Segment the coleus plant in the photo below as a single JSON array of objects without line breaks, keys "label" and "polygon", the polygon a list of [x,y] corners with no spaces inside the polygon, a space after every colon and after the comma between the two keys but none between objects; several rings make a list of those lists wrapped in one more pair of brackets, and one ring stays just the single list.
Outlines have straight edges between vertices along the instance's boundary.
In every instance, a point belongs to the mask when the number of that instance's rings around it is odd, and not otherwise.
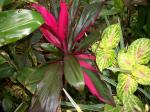
[{"label": "coleus plant", "polygon": [[[99,100],[112,105],[114,104],[113,99],[111,93],[108,88],[104,81],[101,80],[100,75],[101,73],[97,67],[95,63],[95,58],[94,54],[90,51],[88,49],[98,37],[98,36],[93,37],[89,36],[85,37],[84,35],[89,29],[92,24],[94,24],[95,20],[98,16],[101,10],[104,1],[102,2],[98,1],[88,5],[84,9],[78,22],[75,17],[77,10],[78,5],[80,0],[74,0],[70,8],[64,0],[60,0],[60,7],[58,19],[44,7],[38,4],[32,4],[31,7],[37,10],[41,14],[45,21],[45,23],[40,27],[40,31],[41,31],[44,37],[49,43],[40,45],[42,48],[50,51],[52,57],[56,58],[51,59],[49,63],[41,67],[36,71],[28,70],[33,73],[29,74],[28,83],[30,79],[30,83],[38,82],[36,90],[32,99],[32,103],[30,109],[31,112],[42,112],[40,111],[49,112],[56,112],[60,99],[60,91],[64,82],[62,77],[64,76],[66,81],[72,86],[76,88],[79,91],[83,91],[85,84],[89,88],[90,92],[99,99]],[[26,72],[28,71],[23,71]]]},{"label": "coleus plant", "polygon": [[119,45],[119,41],[121,41],[122,36],[120,24],[115,24],[108,26],[103,32],[101,41],[100,41],[96,43],[92,46],[92,50],[96,53],[96,61],[100,70],[103,71],[104,69],[108,69],[111,70],[117,74],[119,71],[118,81],[117,88],[116,86],[117,93],[117,97],[115,97],[115,101],[117,105],[117,107],[112,107],[108,105],[105,106],[105,111],[112,111],[112,110],[120,112],[120,111],[127,112],[132,112],[136,110],[134,109],[139,109],[139,111],[143,112],[143,105],[140,99],[136,96],[134,94],[138,87],[138,84],[145,85],[150,85],[150,69],[147,65],[150,61],[150,39],[146,38],[142,38],[135,40],[128,48],[122,47],[122,49]]}]

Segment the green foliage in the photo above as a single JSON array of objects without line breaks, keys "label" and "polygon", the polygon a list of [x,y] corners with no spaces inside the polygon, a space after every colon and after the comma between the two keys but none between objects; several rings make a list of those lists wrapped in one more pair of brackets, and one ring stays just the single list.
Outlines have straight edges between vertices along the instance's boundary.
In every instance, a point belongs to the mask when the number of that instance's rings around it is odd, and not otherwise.
[{"label": "green foliage", "polygon": [[0,24],[0,46],[2,46],[10,43],[17,42],[15,41],[19,40],[28,35],[34,31],[41,25],[42,25],[44,21],[43,20],[43,19],[37,12],[23,9],[18,9],[20,10],[16,10],[6,11],[0,12],[0,19],[1,17]]}]

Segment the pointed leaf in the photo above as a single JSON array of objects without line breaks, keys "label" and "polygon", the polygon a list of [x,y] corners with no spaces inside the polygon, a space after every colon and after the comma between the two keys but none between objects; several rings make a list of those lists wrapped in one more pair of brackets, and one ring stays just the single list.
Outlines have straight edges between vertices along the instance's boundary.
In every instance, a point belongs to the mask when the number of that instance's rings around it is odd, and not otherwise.
[{"label": "pointed leaf", "polygon": [[121,99],[125,96],[130,96],[128,95],[135,94],[133,93],[137,90],[138,84],[135,79],[132,78],[130,74],[119,74],[118,79],[117,89],[116,87],[117,91],[117,96]]},{"label": "pointed leaf", "polygon": [[0,79],[8,77],[13,75],[15,71],[16,70],[7,63],[2,63],[4,64],[0,64]]},{"label": "pointed leaf", "polygon": [[137,63],[142,64],[147,64],[150,60],[150,39],[144,38],[140,38],[142,39],[138,39],[133,42],[129,47],[127,52],[128,52],[132,55],[133,55]]},{"label": "pointed leaf", "polygon": [[121,32],[121,27],[119,23],[117,24],[115,24],[111,25],[104,30],[102,35],[102,39],[100,45],[101,48],[104,48],[107,49],[105,48],[109,49],[110,48],[114,48],[118,46],[120,39],[122,35],[121,33],[122,31]]},{"label": "pointed leaf", "polygon": [[61,78],[60,78],[62,74],[62,65],[59,63],[53,63],[51,64],[45,65],[46,71],[43,72],[43,78],[39,83],[37,86],[37,90],[35,94],[32,99],[32,104],[30,108],[30,112],[56,112],[57,109],[59,104],[59,98],[61,97],[59,97],[61,86]]},{"label": "pointed leaf", "polygon": [[118,55],[118,64],[121,69],[126,70],[131,70],[132,69],[134,64],[135,64],[135,58],[134,60],[133,55],[128,54],[130,53],[125,53],[124,50],[121,50]]},{"label": "pointed leaf", "polygon": [[76,54],[75,57],[77,57],[79,59],[83,59],[92,60],[96,60],[96,57],[94,55],[90,54]]},{"label": "pointed leaf", "polygon": [[85,69],[82,69],[85,71],[83,71],[85,83],[88,88],[92,94],[98,98],[99,100],[109,104],[114,105],[114,101],[113,100],[112,95],[109,90],[105,83],[99,78],[101,77],[99,77],[97,72],[93,72],[89,70]]},{"label": "pointed leaf", "polygon": [[73,2],[70,9],[70,21],[73,22],[74,20],[74,18],[76,14],[78,8],[79,0],[73,0]]},{"label": "pointed leaf", "polygon": [[132,69],[132,74],[137,82],[143,85],[149,85],[150,83],[150,68],[146,66],[142,65],[135,65],[133,71]]},{"label": "pointed leaf", "polygon": [[43,25],[40,29],[44,36],[50,43],[59,48],[61,48],[61,43],[60,42],[55,35],[54,35],[44,26]]},{"label": "pointed leaf", "polygon": [[23,9],[19,9],[17,10],[13,10],[0,12],[0,25],[1,23],[0,28],[0,46],[2,46],[10,43],[15,42],[20,39],[21,39],[26,36],[33,32],[35,30],[41,25],[44,23],[42,22],[44,22],[42,17],[37,12]]},{"label": "pointed leaf", "polygon": [[96,62],[98,66],[101,71],[113,65],[113,64],[115,60],[116,55],[114,50],[108,49],[110,50],[106,49],[99,49],[98,51],[97,49],[96,56]]},{"label": "pointed leaf", "polygon": [[80,66],[90,70],[92,71],[96,71],[96,70],[92,65],[91,63],[81,60],[79,60],[79,62]]},{"label": "pointed leaf", "polygon": [[62,2],[61,0],[60,5],[60,9],[59,20],[58,27],[59,25],[58,29],[59,35],[61,41],[64,42],[68,35],[68,31],[69,17],[68,7],[66,2]]},{"label": "pointed leaf", "polygon": [[99,13],[101,9],[103,3],[101,2],[96,2],[98,3],[94,3],[86,6],[83,11],[80,19],[75,29],[74,34],[75,41],[77,41],[81,39],[81,38],[84,34],[89,28],[93,23],[94,25],[95,20]]},{"label": "pointed leaf", "polygon": [[41,14],[45,21],[45,23],[48,27],[53,33],[57,34],[57,29],[58,31],[57,25],[58,25],[56,20],[54,16],[44,7],[40,5],[34,3],[34,4],[31,5],[31,7],[35,9]]},{"label": "pointed leaf", "polygon": [[123,102],[123,108],[124,112],[136,112],[136,108],[140,108],[142,112],[143,108],[143,105],[140,99],[136,96],[132,94],[133,95],[125,96],[124,95]]},{"label": "pointed leaf", "polygon": [[70,85],[74,86],[77,90],[82,91],[84,88],[84,80],[83,75],[81,71],[81,68],[77,59],[72,55],[65,55],[64,60],[64,72],[65,78],[68,82]]}]

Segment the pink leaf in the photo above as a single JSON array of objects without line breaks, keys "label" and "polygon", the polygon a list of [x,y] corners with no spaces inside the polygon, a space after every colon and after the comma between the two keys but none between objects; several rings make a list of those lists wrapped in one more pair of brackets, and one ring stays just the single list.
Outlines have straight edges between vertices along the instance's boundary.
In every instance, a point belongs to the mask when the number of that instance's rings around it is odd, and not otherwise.
[{"label": "pink leaf", "polygon": [[57,28],[58,30],[57,26],[57,22],[54,16],[44,7],[40,5],[34,3],[34,4],[31,5],[31,7],[32,7],[38,11],[43,17],[45,21],[46,25],[48,25],[50,30],[57,34]]},{"label": "pink leaf", "polygon": [[88,75],[88,74],[83,71],[84,79],[86,85],[92,94],[97,97],[98,95],[98,93],[93,83]]},{"label": "pink leaf", "polygon": [[94,72],[96,72],[96,70],[90,63],[80,60],[79,59],[80,66],[81,66]]},{"label": "pink leaf", "polygon": [[60,4],[60,9],[59,20],[58,27],[59,25],[58,29],[59,35],[61,40],[64,41],[68,35],[68,26],[69,20],[68,7],[66,3],[66,2],[61,1]]},{"label": "pink leaf", "polygon": [[78,58],[85,59],[96,60],[96,57],[94,55],[90,54],[76,54],[75,56]]},{"label": "pink leaf", "polygon": [[59,48],[61,48],[61,43],[60,42],[49,30],[43,26],[41,26],[40,29],[44,36],[50,43]]}]

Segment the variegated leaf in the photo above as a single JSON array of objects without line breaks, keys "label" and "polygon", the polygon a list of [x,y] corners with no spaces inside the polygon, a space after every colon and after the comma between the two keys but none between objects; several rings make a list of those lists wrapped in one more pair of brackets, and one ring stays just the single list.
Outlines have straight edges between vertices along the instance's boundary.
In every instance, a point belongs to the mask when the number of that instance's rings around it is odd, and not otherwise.
[{"label": "variegated leaf", "polygon": [[110,50],[106,49],[108,50],[103,49],[99,49],[97,52],[96,57],[96,62],[98,66],[101,71],[104,69],[109,67],[112,66],[115,60],[116,55],[114,50]]},{"label": "variegated leaf", "polygon": [[118,44],[120,40],[121,36],[121,29],[120,24],[114,24],[112,25],[111,25],[105,29],[102,35],[102,39],[100,45],[101,48],[106,48],[104,49],[109,48],[113,48],[117,47]]},{"label": "variegated leaf", "polygon": [[124,50],[121,50],[118,55],[118,64],[121,69],[126,70],[131,70],[134,64],[135,64],[135,60],[134,60],[133,56],[128,53],[125,53]]},{"label": "variegated leaf", "polygon": [[138,83],[142,84],[143,85],[149,85],[150,83],[150,68],[146,66],[142,65],[138,65],[140,64],[136,65],[135,64],[133,71],[132,69],[132,74]]},{"label": "variegated leaf", "polygon": [[120,99],[121,99],[125,96],[128,96],[132,94],[137,90],[138,84],[136,81],[137,80],[135,80],[130,76],[132,75],[126,74],[119,74],[118,79],[119,83],[118,81],[117,90],[117,94]]},{"label": "variegated leaf", "polygon": [[150,60],[150,39],[144,38],[140,38],[142,39],[138,39],[131,44],[128,49],[128,52],[132,55],[133,55],[136,60],[137,63],[142,64],[147,64]]},{"label": "variegated leaf", "polygon": [[140,109],[141,111],[139,112],[142,112],[143,108],[143,105],[140,99],[136,96],[132,94],[133,95],[125,96],[123,98],[123,112],[138,112],[135,110],[139,109],[138,110]]}]

